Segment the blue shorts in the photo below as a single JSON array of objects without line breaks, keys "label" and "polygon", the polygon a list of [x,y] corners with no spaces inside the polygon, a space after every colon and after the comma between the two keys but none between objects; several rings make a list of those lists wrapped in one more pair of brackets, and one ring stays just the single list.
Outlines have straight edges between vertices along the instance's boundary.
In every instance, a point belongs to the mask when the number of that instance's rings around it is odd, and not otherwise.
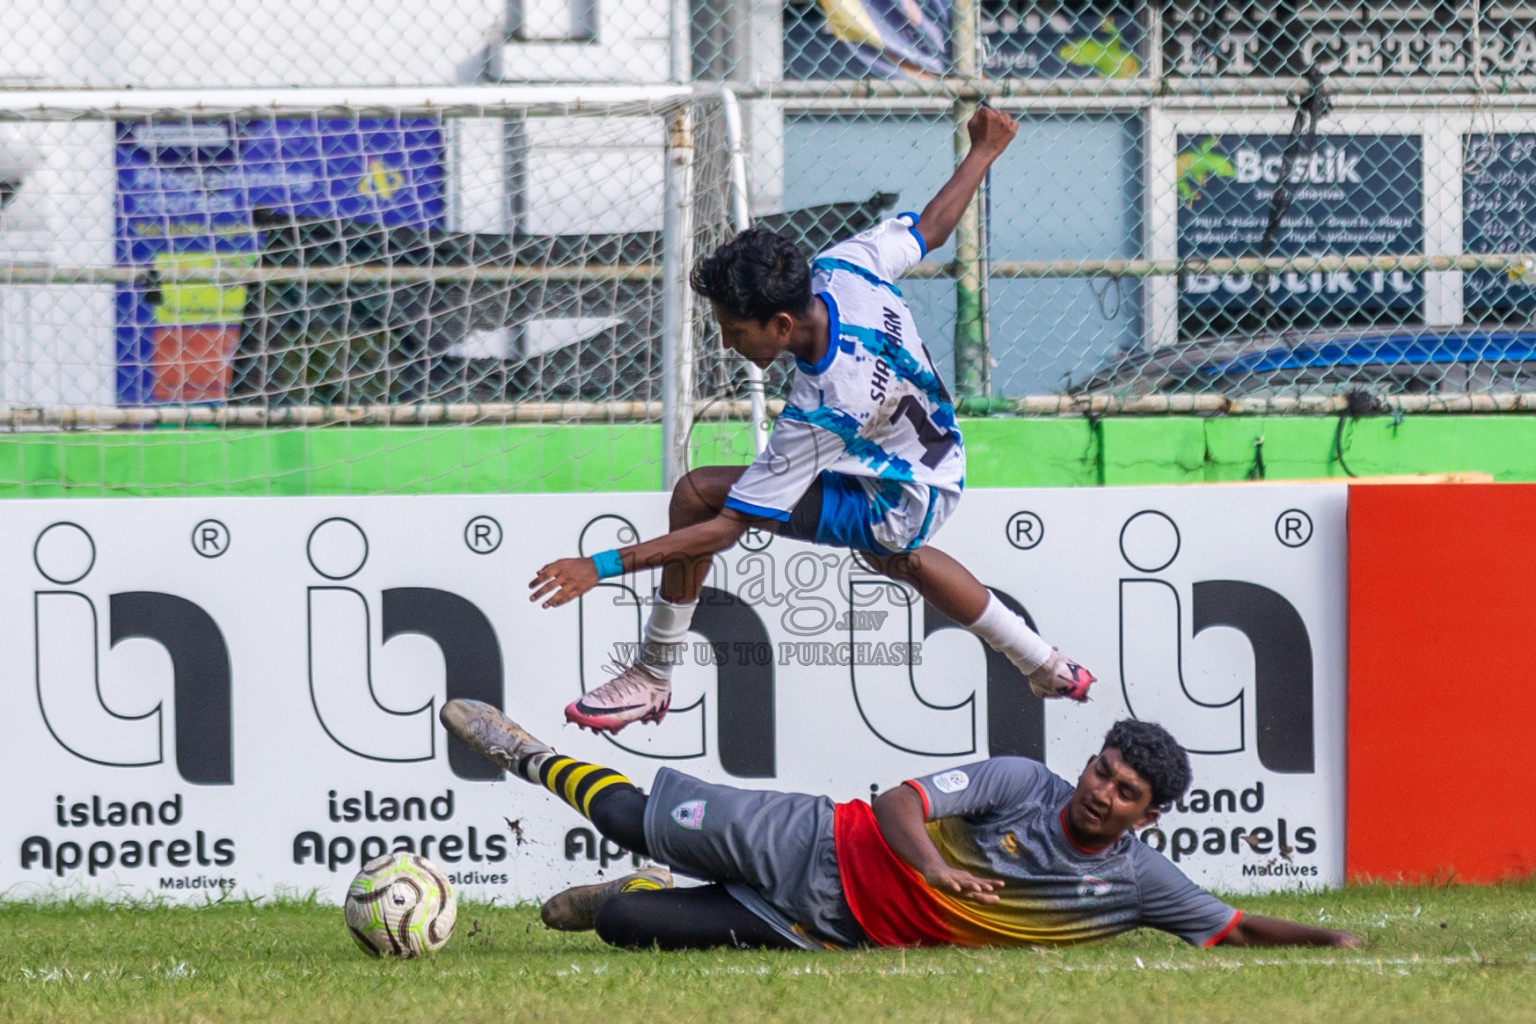
[{"label": "blue shorts", "polygon": [[[920,548],[953,510],[960,494],[935,487],[857,478],[824,470],[791,512],[790,518],[779,531],[780,535],[819,544],[887,556]],[[893,546],[876,538],[877,526],[884,537],[911,538],[907,543]]]},{"label": "blue shorts", "polygon": [[794,509],[789,520],[779,531],[779,535],[823,545],[871,552],[882,556],[895,554],[875,539],[872,530],[880,515],[872,506],[867,493],[855,479],[830,471],[823,471]]}]

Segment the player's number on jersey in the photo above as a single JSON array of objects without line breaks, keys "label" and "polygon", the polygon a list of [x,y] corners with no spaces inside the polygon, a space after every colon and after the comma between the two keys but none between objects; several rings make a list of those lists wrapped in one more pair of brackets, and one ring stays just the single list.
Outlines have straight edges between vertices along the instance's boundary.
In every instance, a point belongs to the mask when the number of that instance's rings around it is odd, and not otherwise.
[{"label": "player's number on jersey", "polygon": [[913,426],[926,453],[920,461],[930,469],[936,468],[955,446],[958,440],[952,432],[942,430],[933,424],[919,400],[914,395],[907,395],[900,400],[895,411],[894,419],[906,418]]}]

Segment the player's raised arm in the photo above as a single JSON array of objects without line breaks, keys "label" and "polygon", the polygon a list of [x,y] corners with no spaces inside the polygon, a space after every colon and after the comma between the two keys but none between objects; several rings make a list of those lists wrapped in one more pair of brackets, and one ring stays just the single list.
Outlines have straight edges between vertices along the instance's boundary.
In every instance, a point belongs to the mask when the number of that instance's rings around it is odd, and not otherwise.
[{"label": "player's raised arm", "polygon": [[978,107],[967,126],[972,146],[952,176],[922,211],[920,221],[915,229],[922,237],[928,252],[946,243],[983,181],[989,168],[1013,140],[1018,130],[1018,123],[1007,114],[989,107]]}]

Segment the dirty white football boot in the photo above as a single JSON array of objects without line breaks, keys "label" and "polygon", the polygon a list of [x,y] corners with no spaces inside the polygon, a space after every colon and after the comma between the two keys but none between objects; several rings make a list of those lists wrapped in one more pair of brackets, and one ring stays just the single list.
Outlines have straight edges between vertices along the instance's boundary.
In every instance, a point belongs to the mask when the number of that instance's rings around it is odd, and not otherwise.
[{"label": "dirty white football boot", "polygon": [[539,780],[538,770],[547,759],[555,754],[553,748],[534,737],[493,705],[476,700],[456,699],[447,702],[439,713],[440,721],[450,733],[505,770],[537,784]]},{"label": "dirty white football boot", "polygon": [[631,874],[610,881],[573,887],[556,894],[541,906],[541,917],[547,928],[565,931],[585,931],[593,929],[598,910],[608,899],[622,893],[668,889],[673,887],[673,876],[667,868],[653,865]]}]

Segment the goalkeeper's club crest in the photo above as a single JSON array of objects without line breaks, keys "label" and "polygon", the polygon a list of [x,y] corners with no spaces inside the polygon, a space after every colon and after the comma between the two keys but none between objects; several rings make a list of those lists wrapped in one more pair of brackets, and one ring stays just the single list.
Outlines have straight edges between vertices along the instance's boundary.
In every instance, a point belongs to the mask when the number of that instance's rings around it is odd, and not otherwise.
[{"label": "goalkeeper's club crest", "polygon": [[681,827],[692,830],[701,830],[703,823],[707,800],[693,800],[680,804],[671,811],[671,817]]}]

